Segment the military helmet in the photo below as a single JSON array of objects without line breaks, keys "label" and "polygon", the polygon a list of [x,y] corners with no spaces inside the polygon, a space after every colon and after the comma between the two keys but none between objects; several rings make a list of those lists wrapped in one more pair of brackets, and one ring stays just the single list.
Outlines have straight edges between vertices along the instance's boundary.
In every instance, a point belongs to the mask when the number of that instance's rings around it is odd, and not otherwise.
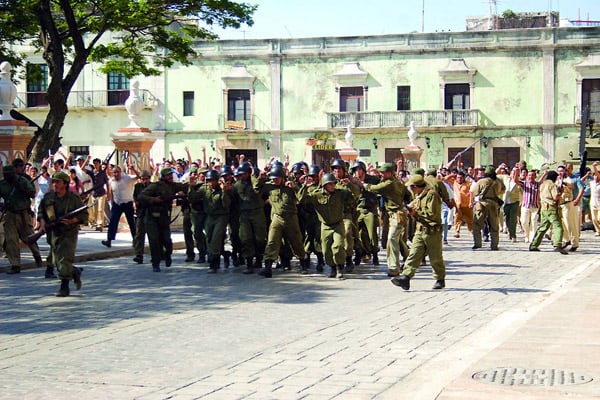
[{"label": "military helmet", "polygon": [[344,169],[345,171],[347,167],[345,162],[342,159],[338,158],[331,163],[331,168],[339,167]]},{"label": "military helmet", "polygon": [[223,165],[220,170],[220,176],[222,177],[228,175],[233,175],[233,171],[230,165],[226,164],[227,165]]},{"label": "military helmet", "polygon": [[296,174],[297,173],[304,173],[303,168],[303,164],[299,162],[297,163],[295,163],[292,169],[292,173]]},{"label": "military helmet", "polygon": [[280,161],[274,161],[271,165],[271,169],[278,168],[284,168],[284,164]]},{"label": "military helmet", "polygon": [[308,170],[308,175],[311,176],[315,176],[320,174],[321,168],[317,165],[314,164],[310,166]]},{"label": "military helmet", "polygon": [[250,173],[252,169],[252,167],[250,163],[246,161],[243,161],[243,162],[239,164],[238,169],[239,169],[245,173]]},{"label": "military helmet", "polygon": [[206,172],[205,179],[208,181],[213,180],[217,180],[219,179],[219,175],[218,171],[214,170],[210,170]]},{"label": "military helmet", "polygon": [[350,169],[350,170],[353,174],[354,172],[357,168],[359,168],[363,169],[366,173],[367,169],[365,163],[361,161],[356,161],[352,166]]},{"label": "military helmet", "polygon": [[334,175],[330,173],[325,173],[321,179],[321,185],[323,186],[329,183],[333,183],[337,182],[337,180]]},{"label": "military helmet", "polygon": [[285,176],[285,172],[283,168],[281,167],[274,167],[273,169],[272,167],[268,175],[270,179],[277,178],[284,178]]}]

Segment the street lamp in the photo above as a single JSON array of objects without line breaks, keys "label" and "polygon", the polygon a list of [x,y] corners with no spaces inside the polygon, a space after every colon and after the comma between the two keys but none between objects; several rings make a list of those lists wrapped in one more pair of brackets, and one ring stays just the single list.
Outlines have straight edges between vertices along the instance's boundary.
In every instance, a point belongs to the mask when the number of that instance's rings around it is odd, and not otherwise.
[{"label": "street lamp", "polygon": [[373,146],[376,150],[378,147],[378,142],[377,138],[373,138],[372,141]]}]

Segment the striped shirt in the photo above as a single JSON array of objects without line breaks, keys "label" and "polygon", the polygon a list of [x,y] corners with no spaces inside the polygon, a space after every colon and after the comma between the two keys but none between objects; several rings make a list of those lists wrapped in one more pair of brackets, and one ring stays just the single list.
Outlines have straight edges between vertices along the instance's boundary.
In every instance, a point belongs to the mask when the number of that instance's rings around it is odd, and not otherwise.
[{"label": "striped shirt", "polygon": [[523,192],[521,203],[521,207],[530,208],[540,208],[540,193],[539,189],[540,187],[540,183],[535,181],[534,182],[524,181],[520,181]]}]

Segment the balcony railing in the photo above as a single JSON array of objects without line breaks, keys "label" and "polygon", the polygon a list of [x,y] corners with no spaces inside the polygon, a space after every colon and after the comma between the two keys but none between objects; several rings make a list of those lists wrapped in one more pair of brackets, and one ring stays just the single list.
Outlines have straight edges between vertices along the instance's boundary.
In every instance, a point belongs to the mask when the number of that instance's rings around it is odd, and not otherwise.
[{"label": "balcony railing", "polygon": [[[106,90],[102,91],[72,91],[67,100],[67,105],[69,108],[84,107],[123,106],[125,101],[129,96],[129,90]],[[47,107],[48,103],[46,97],[46,92],[19,92],[14,102],[14,108],[43,107]],[[139,91],[141,99],[147,107],[152,107],[156,98],[147,90],[143,89]]]},{"label": "balcony railing", "polygon": [[426,110],[424,111],[393,111],[371,112],[345,112],[327,113],[328,123],[328,128],[345,128],[349,126],[355,128],[376,128],[409,127],[412,120],[416,126],[427,127],[468,126],[479,126],[479,110]]}]

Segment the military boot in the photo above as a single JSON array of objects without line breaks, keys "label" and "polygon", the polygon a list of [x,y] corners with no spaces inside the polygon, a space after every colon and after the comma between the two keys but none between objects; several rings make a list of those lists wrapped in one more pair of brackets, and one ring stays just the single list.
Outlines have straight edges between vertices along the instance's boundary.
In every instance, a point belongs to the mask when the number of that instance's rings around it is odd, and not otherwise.
[{"label": "military boot", "polygon": [[239,257],[237,252],[233,252],[232,255],[232,263],[234,267],[237,267],[241,265],[241,264],[240,260],[243,258]]},{"label": "military boot", "polygon": [[337,267],[335,266],[331,266],[331,269],[330,273],[328,277],[331,278],[335,278],[337,274]]},{"label": "military boot", "polygon": [[48,279],[52,279],[56,278],[56,275],[54,273],[54,267],[51,265],[47,265],[45,273],[45,278]]},{"label": "military boot", "polygon": [[208,273],[216,273],[219,267],[220,259],[219,257],[215,257],[213,258],[209,258],[209,268]]},{"label": "military boot", "polygon": [[319,252],[316,253],[317,259],[317,263],[316,268],[317,272],[323,272],[324,268],[324,260],[323,253]]},{"label": "military boot", "polygon": [[373,252],[372,255],[372,263],[374,266],[378,266],[379,264],[378,254],[377,252]]},{"label": "military boot", "polygon": [[76,290],[80,290],[82,286],[81,276],[82,274],[83,268],[73,267],[73,277],[75,285],[75,288]]},{"label": "military boot", "polygon": [[241,273],[246,274],[252,274],[254,273],[254,269],[253,258],[251,257],[247,258],[246,257],[246,262],[247,268]]},{"label": "military boot", "polygon": [[229,268],[230,264],[230,262],[231,252],[227,251],[224,251],[223,254],[224,264],[224,268]]},{"label": "military boot", "polygon": [[263,259],[262,255],[257,255],[256,258],[256,260],[254,264],[254,268],[257,269],[261,268],[261,267],[263,263]]},{"label": "military boot", "polygon": [[204,255],[199,254],[199,256],[197,262],[198,264],[202,264],[206,263],[206,256]]},{"label": "military boot", "polygon": [[69,284],[69,280],[67,279],[62,279],[61,281],[61,285],[59,289],[55,294],[56,297],[66,297],[70,295]]},{"label": "military boot", "polygon": [[259,275],[263,276],[266,278],[271,278],[272,276],[272,265],[273,261],[271,260],[265,260],[264,264],[264,268],[259,272]]},{"label": "military boot", "polygon": [[[348,273],[352,273],[353,269],[354,269],[354,265],[352,260],[352,256],[348,256],[346,257],[345,272]],[[342,265],[342,270],[337,272],[343,273],[344,271],[344,269]]]},{"label": "military boot", "polygon": [[282,259],[281,262],[281,266],[284,271],[288,271],[291,270],[291,260],[289,259]]},{"label": "military boot", "polygon": [[345,279],[344,272],[344,266],[342,265],[338,265],[337,268],[337,278],[341,280]]},{"label": "military boot", "polygon": [[34,257],[34,260],[36,264],[36,267],[40,268],[44,265],[43,264],[41,256],[38,255]]},{"label": "military boot", "polygon": [[309,274],[310,272],[310,260],[307,256],[307,258],[300,260],[301,268],[301,274]]},{"label": "military boot", "polygon": [[357,248],[354,252],[354,257],[353,261],[355,266],[357,266],[360,264],[362,256],[363,256],[363,252],[362,250]]},{"label": "military boot", "polygon": [[10,274],[19,274],[21,271],[21,267],[19,266],[14,265],[10,267],[10,269],[5,273]]}]

